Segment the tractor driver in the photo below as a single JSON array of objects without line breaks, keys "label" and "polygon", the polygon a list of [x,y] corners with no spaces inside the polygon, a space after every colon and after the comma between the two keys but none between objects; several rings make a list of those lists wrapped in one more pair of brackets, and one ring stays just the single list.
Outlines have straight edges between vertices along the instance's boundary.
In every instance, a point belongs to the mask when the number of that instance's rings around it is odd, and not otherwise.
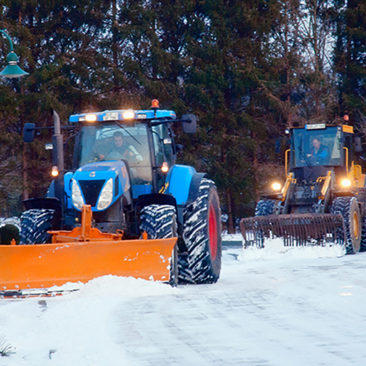
[{"label": "tractor driver", "polygon": [[321,165],[325,164],[328,158],[328,149],[325,145],[321,144],[320,139],[316,137],[312,139],[311,145],[310,152],[307,156],[312,164],[317,165]]},{"label": "tractor driver", "polygon": [[110,151],[106,155],[100,154],[98,156],[100,160],[117,160],[124,159],[128,161],[137,162],[141,162],[143,159],[141,155],[137,151],[134,146],[125,144],[122,132],[116,131],[113,135],[113,145]]}]

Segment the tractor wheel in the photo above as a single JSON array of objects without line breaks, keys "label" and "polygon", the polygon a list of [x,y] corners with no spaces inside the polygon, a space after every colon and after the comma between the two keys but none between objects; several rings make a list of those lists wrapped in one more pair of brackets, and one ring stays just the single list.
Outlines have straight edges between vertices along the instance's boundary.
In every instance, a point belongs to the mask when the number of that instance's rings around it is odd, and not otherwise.
[{"label": "tractor wheel", "polygon": [[362,230],[362,221],[358,202],[355,197],[337,197],[333,202],[331,208],[331,213],[334,214],[339,213],[343,216],[345,227],[346,241],[345,246],[346,250],[346,254],[352,254],[356,253],[360,251]]},{"label": "tractor wheel", "polygon": [[255,216],[265,216],[273,214],[274,210],[275,200],[265,199],[263,199],[259,201],[258,202],[255,209]]},{"label": "tractor wheel", "polygon": [[51,235],[46,232],[52,229],[52,224],[54,216],[54,210],[48,209],[29,209],[31,210],[24,211],[21,216],[20,221],[21,230],[20,231],[20,244],[40,244],[50,242]]},{"label": "tractor wheel", "polygon": [[179,277],[180,282],[185,283],[203,284],[214,283],[218,280],[221,268],[221,255],[222,251],[221,244],[221,215],[219,199],[215,185],[213,181],[203,178],[200,184],[196,200],[186,206],[183,213],[184,217],[183,239],[188,252],[180,254],[178,259]]},{"label": "tractor wheel", "polygon": [[[174,207],[170,205],[163,205],[153,204],[144,207],[141,211],[140,216],[140,230],[147,232],[149,239],[162,239],[166,238],[177,237],[176,211]],[[177,245],[174,245],[170,267],[170,279],[169,284],[176,286],[178,282],[178,262]]]}]

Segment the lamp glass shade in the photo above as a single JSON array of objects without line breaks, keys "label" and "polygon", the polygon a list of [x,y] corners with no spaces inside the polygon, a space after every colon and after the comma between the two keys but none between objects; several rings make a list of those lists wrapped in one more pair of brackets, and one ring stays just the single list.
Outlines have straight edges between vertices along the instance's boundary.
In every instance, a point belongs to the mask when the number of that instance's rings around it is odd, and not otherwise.
[{"label": "lamp glass shade", "polygon": [[30,74],[23,70],[16,64],[9,64],[0,72],[0,76],[8,78],[16,78],[24,76]]}]

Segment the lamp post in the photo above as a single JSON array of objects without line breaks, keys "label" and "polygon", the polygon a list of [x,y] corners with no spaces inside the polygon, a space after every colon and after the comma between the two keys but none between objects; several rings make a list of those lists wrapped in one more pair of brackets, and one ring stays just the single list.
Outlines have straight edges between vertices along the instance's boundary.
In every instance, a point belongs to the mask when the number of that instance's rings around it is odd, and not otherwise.
[{"label": "lamp post", "polygon": [[15,54],[13,44],[11,39],[7,33],[6,30],[0,29],[0,33],[5,36],[8,40],[10,45],[10,51],[7,56],[6,58],[8,65],[0,72],[0,76],[2,76],[8,78],[18,78],[23,76],[28,75],[28,73],[21,69],[17,64],[19,59],[17,55]]}]

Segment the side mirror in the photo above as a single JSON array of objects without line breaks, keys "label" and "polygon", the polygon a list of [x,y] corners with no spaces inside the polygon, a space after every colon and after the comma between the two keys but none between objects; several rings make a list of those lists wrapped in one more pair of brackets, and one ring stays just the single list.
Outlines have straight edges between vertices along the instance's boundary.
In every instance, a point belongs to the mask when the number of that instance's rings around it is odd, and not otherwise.
[{"label": "side mirror", "polygon": [[359,136],[355,136],[354,141],[354,151],[358,153],[361,153],[363,150],[362,146],[361,137]]},{"label": "side mirror", "polygon": [[182,120],[183,130],[185,133],[192,134],[196,133],[197,128],[197,124],[198,118],[193,114],[186,114],[182,116]]},{"label": "side mirror", "polygon": [[24,124],[23,133],[23,141],[27,143],[33,142],[35,134],[35,124],[33,123],[26,123]]}]

